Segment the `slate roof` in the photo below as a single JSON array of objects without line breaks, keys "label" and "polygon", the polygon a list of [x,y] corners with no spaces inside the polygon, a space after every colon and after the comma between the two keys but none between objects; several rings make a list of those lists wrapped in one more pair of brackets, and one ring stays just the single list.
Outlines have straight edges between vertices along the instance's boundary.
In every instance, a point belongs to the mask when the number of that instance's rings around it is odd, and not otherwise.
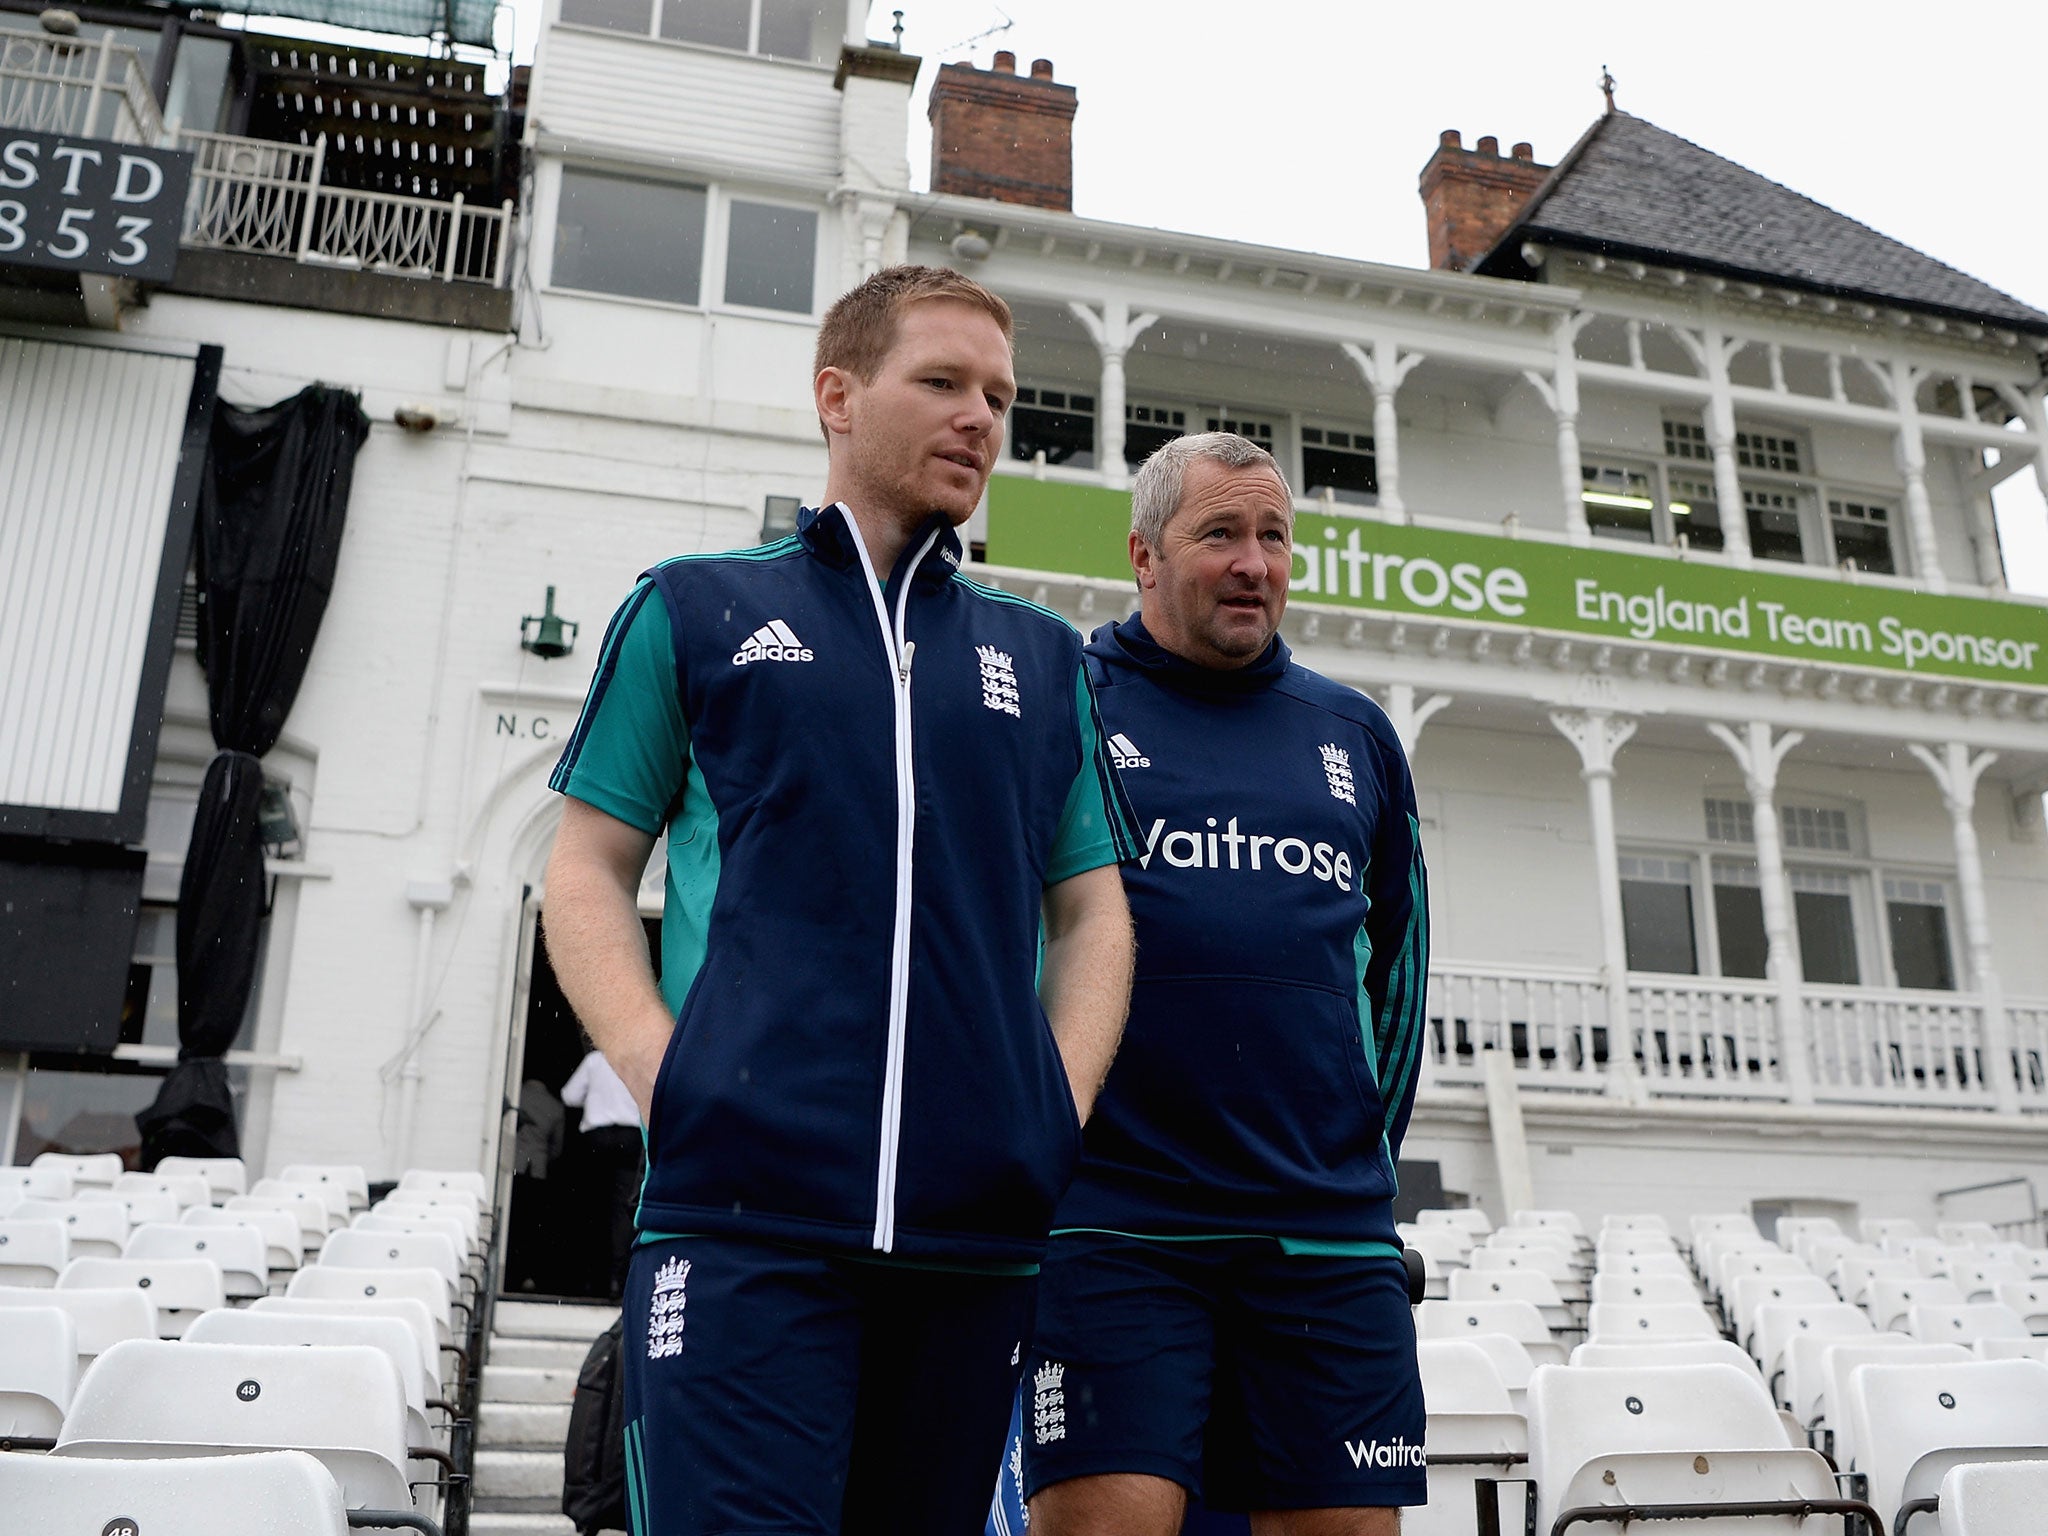
[{"label": "slate roof", "polygon": [[1528,276],[1519,249],[1530,241],[1902,307],[2040,334],[2048,332],[2048,315],[1792,190],[1633,115],[1617,111],[1601,116],[1559,164],[1475,270],[1502,278]]}]

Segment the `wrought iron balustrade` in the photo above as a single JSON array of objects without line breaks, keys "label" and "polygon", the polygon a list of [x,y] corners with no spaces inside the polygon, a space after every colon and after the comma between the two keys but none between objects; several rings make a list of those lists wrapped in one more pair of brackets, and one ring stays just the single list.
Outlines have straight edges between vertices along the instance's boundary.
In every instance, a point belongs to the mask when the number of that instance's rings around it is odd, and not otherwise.
[{"label": "wrought iron balustrade", "polygon": [[0,126],[46,133],[102,138],[155,147],[164,137],[164,121],[136,49],[105,38],[93,39],[0,31]]},{"label": "wrought iron balustrade", "polygon": [[372,271],[503,287],[512,223],[512,201],[497,207],[468,205],[460,194],[447,201],[339,188],[323,182],[326,138],[301,146],[184,129],[177,145],[195,153],[194,177],[183,239],[189,246],[264,254]]}]

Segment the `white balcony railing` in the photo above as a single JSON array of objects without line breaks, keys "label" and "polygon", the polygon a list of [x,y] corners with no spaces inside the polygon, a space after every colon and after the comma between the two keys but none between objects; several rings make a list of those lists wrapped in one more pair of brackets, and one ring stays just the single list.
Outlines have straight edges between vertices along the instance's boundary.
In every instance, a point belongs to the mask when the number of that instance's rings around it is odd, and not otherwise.
[{"label": "white balcony railing", "polygon": [[111,41],[0,31],[0,125],[30,131],[110,139],[118,142],[154,146],[162,139],[165,126],[137,50]]},{"label": "white balcony railing", "polygon": [[1984,1015],[1980,1001],[1968,995],[1809,985],[1802,987],[1803,1006],[1814,1064],[1815,1098],[1832,1102],[1943,1104],[1989,1107],[1994,1097],[1984,1073],[1992,1068],[1984,1047]]},{"label": "white balcony railing", "polygon": [[1784,1099],[1787,1095],[1777,1023],[1775,988],[1753,980],[1632,976],[1627,989],[1636,1060],[1650,1094]]},{"label": "white balcony railing", "polygon": [[178,147],[194,152],[195,166],[183,240],[189,246],[247,252],[379,272],[503,287],[512,223],[512,201],[496,207],[468,205],[460,194],[447,201],[338,188],[324,184],[325,137],[306,147],[184,129],[178,136]]},{"label": "white balcony railing", "polygon": [[[1508,1054],[1522,1090],[1602,1093],[1625,1058],[1647,1097],[1789,1102],[1794,1095],[1779,1024],[1777,988],[1766,981],[1631,974],[1626,984],[1627,1058],[1610,1050],[1607,996],[1598,972],[1534,967],[1512,968],[1440,960],[1431,965],[1428,1005],[1429,1083],[1446,1087],[1478,1086],[1483,1080],[1481,1053],[1490,1049]],[[1813,1102],[1980,1111],[1995,1108],[2000,1086],[1992,1074],[2011,1072],[2021,1110],[2048,1113],[2048,1000],[2008,1000],[2003,1007],[2012,1043],[2008,1051],[1988,1048],[1984,1002],[1971,994],[1805,985],[1798,989]]]},{"label": "white balcony railing", "polygon": [[1608,1053],[1605,992],[1595,973],[1536,969],[1510,970],[1437,961],[1430,967],[1428,1005],[1430,1082],[1445,1085],[1477,1085],[1481,1080],[1481,1052],[1491,1049],[1511,1054],[1522,1082],[1545,1087],[1598,1092],[1604,1088]]}]

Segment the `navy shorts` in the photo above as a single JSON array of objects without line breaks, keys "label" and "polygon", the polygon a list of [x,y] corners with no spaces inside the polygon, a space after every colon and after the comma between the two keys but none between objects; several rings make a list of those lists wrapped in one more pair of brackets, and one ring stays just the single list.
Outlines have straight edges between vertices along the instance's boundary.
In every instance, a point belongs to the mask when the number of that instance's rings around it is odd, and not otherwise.
[{"label": "navy shorts", "polygon": [[1424,1411],[1404,1264],[1397,1258],[1287,1255],[1270,1238],[1163,1243],[1097,1233],[1056,1237],[1040,1278],[1037,1322],[1022,1387],[1025,1494],[1071,1478],[1116,1472],[1171,1479],[1219,1510],[1416,1506],[1427,1502]]},{"label": "navy shorts", "polygon": [[643,1245],[632,1255],[624,1302],[627,1511],[634,1536],[736,1536],[740,1533],[921,1533],[956,1536],[980,1529],[999,1465],[1017,1377],[1020,1341],[1028,1336],[1035,1278],[981,1276],[885,1265],[728,1237],[689,1236]]}]

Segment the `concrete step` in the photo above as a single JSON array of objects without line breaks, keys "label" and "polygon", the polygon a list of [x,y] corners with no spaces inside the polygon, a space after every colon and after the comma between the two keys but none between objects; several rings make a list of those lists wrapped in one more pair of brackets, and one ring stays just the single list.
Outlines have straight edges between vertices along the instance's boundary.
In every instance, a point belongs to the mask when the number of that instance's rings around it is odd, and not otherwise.
[{"label": "concrete step", "polygon": [[580,1360],[575,1364],[540,1367],[502,1363],[495,1345],[483,1370],[481,1395],[484,1403],[567,1403],[573,1399]]},{"label": "concrete step", "polygon": [[478,1445],[490,1447],[561,1447],[566,1440],[571,1410],[569,1403],[499,1402],[486,1400],[481,1406]]},{"label": "concrete step", "polygon": [[540,1302],[501,1300],[496,1306],[493,1318],[493,1336],[591,1340],[610,1326],[620,1313],[618,1307],[594,1303]]},{"label": "concrete step", "polygon": [[470,1515],[469,1530],[476,1536],[575,1536],[575,1526],[561,1513],[534,1512],[500,1512],[477,1510]]},{"label": "concrete step", "polygon": [[564,1458],[561,1451],[490,1449],[479,1448],[474,1457],[475,1490],[479,1499],[545,1499],[559,1502],[564,1475]]},{"label": "concrete step", "polygon": [[486,1350],[487,1372],[498,1367],[565,1369],[570,1373],[572,1383],[589,1349],[588,1340],[511,1337],[494,1334]]}]

